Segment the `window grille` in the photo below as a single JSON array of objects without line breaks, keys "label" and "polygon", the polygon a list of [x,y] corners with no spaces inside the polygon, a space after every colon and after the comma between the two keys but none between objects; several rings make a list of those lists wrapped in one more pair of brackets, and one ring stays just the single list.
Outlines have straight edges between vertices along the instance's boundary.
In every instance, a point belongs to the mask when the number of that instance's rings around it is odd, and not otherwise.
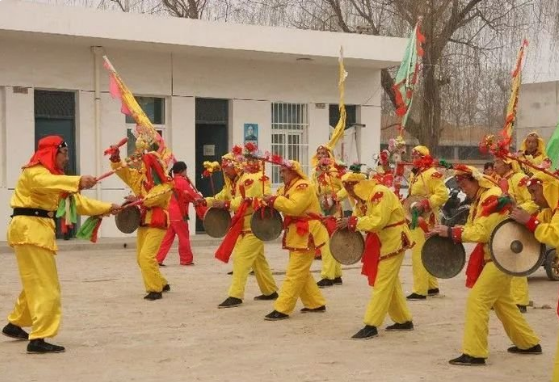
[{"label": "window grille", "polygon": [[[272,153],[280,155],[285,159],[295,160],[301,163],[304,172],[308,174],[308,142],[307,138],[308,130],[308,109],[306,104],[272,103]],[[279,166],[273,164],[272,169],[272,183],[275,185],[282,183],[280,176]]]}]

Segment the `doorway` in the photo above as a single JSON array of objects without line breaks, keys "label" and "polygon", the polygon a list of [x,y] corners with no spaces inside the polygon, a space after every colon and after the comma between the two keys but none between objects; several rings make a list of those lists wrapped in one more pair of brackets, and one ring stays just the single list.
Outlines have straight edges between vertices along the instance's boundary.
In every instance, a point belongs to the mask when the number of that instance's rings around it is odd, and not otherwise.
[{"label": "doorway", "polygon": [[[218,192],[222,189],[224,182],[221,172],[213,174],[211,179],[202,177],[204,161],[214,161],[221,162],[221,157],[228,152],[228,100],[218,99],[211,99],[197,98],[195,105],[196,123],[195,127],[196,161],[196,188],[205,196],[211,196]],[[196,225],[196,232],[204,232],[202,221],[197,218]]]},{"label": "doorway", "polygon": [[[35,90],[34,96],[35,136],[35,148],[37,148],[39,139],[49,135],[57,135],[62,137],[67,143],[69,152],[69,161],[65,171],[66,175],[77,175],[75,119],[75,92],[59,91]],[[56,225],[56,237],[67,239],[74,236],[77,227],[73,228],[65,238],[61,231],[58,219]]]}]

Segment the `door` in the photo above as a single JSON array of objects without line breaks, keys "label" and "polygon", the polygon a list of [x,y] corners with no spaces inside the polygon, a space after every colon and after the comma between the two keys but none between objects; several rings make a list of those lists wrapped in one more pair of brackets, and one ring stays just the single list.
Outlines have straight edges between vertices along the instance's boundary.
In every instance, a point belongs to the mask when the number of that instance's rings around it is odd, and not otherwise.
[{"label": "door", "polygon": [[[37,148],[39,139],[49,135],[56,135],[60,136],[66,141],[69,151],[69,161],[64,173],[68,175],[77,175],[75,124],[75,93],[71,92],[35,90],[34,98],[35,110],[35,148]],[[59,222],[57,220],[57,238],[62,238]],[[69,236],[74,236],[76,228],[75,226]],[[69,237],[64,238],[69,240]]]},{"label": "door", "polygon": [[[221,157],[229,151],[228,144],[228,100],[220,99],[211,99],[197,98],[195,106],[196,122],[195,132],[196,156],[195,184],[198,190],[205,196],[212,196],[217,193],[222,189],[224,182],[222,172],[214,173],[211,178],[202,178],[202,174],[204,170],[203,161],[216,161],[221,163]],[[196,232],[204,232],[202,221],[197,218],[196,225]]]}]

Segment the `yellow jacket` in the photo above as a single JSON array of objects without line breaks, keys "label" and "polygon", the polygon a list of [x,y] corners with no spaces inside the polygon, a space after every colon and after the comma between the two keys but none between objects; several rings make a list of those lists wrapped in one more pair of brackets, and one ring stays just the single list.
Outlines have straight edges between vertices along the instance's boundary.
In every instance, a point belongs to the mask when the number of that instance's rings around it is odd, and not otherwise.
[{"label": "yellow jacket", "polygon": [[[108,213],[111,208],[111,204],[87,198],[78,193],[79,189],[80,176],[55,175],[40,164],[23,170],[19,178],[10,202],[11,208],[33,208],[56,212],[60,200],[65,193],[73,193],[78,214],[85,215],[100,215]],[[10,246],[27,244],[32,245],[56,252],[58,248],[55,239],[55,220],[50,218],[23,216],[14,216],[11,221],[8,228],[7,238]]]},{"label": "yellow jacket", "polygon": [[461,241],[466,242],[484,243],[484,260],[490,260],[489,242],[491,235],[496,226],[502,221],[507,218],[507,214],[493,213],[488,216],[482,216],[482,210],[489,202],[489,198],[502,196],[502,192],[500,188],[496,187],[490,188],[480,188],[475,200],[471,206],[467,222],[462,228]]},{"label": "yellow jacket", "polygon": [[[168,219],[168,213],[167,209],[172,195],[171,191],[173,186],[170,182],[154,186],[149,191],[145,189],[146,176],[143,172],[133,168],[125,166],[116,171],[117,176],[123,180],[131,189],[136,196],[145,199],[144,205],[147,209],[145,217],[142,224],[150,226],[152,214],[152,208],[157,207],[164,209]],[[111,162],[111,168],[116,169],[122,166],[122,163],[116,162]]]},{"label": "yellow jacket", "polygon": [[402,205],[396,194],[384,185],[376,184],[364,202],[360,201],[356,202],[352,215],[357,217],[356,229],[360,231],[377,233],[381,243],[380,254],[381,257],[399,252],[411,247],[410,231],[407,224],[404,215],[404,210]]},{"label": "yellow jacket", "polygon": [[[535,157],[529,154],[528,153],[527,155],[525,151],[522,151],[519,156],[519,158],[528,162],[536,166],[540,166],[544,161],[544,160],[548,159],[547,155],[541,153],[536,156]],[[537,171],[531,167],[525,165],[521,163],[519,163],[521,168],[526,174],[530,175],[535,172]]]},{"label": "yellow jacket", "polygon": [[[308,220],[308,213],[320,214],[320,205],[314,188],[310,182],[302,178],[296,178],[288,187],[282,186],[277,192],[277,197],[274,202],[273,207],[284,214],[284,224],[288,224],[284,231],[283,244],[284,249],[295,250],[308,250],[312,248],[319,248],[327,242],[328,238],[327,230],[319,220]],[[305,221],[308,221],[308,230],[302,234],[297,233],[297,225],[302,226],[306,226]]]},{"label": "yellow jacket", "polygon": [[[265,194],[269,195],[271,191],[270,183],[269,179],[264,182],[264,194],[263,191],[262,182],[260,179],[265,175],[261,172],[257,173],[244,173],[236,183],[236,189],[235,196],[230,203],[230,209],[235,212],[238,210],[243,200],[241,191],[241,187],[244,187],[244,193],[246,198],[260,198]],[[250,231],[251,228],[250,223],[252,215],[254,211],[251,204],[246,211],[244,216],[243,231]]]},{"label": "yellow jacket", "polygon": [[448,191],[444,183],[443,175],[434,168],[429,168],[415,174],[411,174],[409,179],[410,189],[409,196],[420,196],[428,199],[431,210],[430,222],[431,220],[438,221],[439,211],[449,197]]},{"label": "yellow jacket", "polygon": [[210,208],[213,201],[222,201],[224,202],[231,201],[235,196],[238,181],[242,175],[239,175],[232,181],[224,175],[224,183],[223,187],[220,192],[215,195],[211,197],[206,197],[205,200]]},{"label": "yellow jacket", "polygon": [[532,200],[526,182],[528,178],[524,173],[516,172],[511,171],[503,177],[508,181],[509,188],[508,189],[508,193],[513,199],[516,203],[517,206],[528,212],[532,214],[536,212],[539,208]]},{"label": "yellow jacket", "polygon": [[534,233],[537,240],[542,243],[554,247],[559,247],[559,211],[558,207],[553,210],[550,208],[546,208],[539,213],[537,219],[541,222],[536,228]]}]

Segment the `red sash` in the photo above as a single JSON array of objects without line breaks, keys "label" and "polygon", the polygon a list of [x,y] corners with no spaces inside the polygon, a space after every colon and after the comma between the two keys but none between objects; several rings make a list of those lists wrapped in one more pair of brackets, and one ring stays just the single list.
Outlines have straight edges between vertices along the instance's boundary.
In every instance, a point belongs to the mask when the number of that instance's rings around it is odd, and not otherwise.
[{"label": "red sash", "polygon": [[[233,217],[228,231],[223,241],[217,250],[215,254],[215,258],[227,264],[234,249],[237,239],[241,235],[243,227],[244,217],[246,211],[251,204],[251,201],[247,199],[244,199],[239,208]],[[241,196],[244,198],[244,187],[240,185]]]},{"label": "red sash", "polygon": [[481,273],[484,267],[484,256],[483,245],[482,243],[478,243],[473,251],[470,256],[467,267],[466,272],[466,286],[471,289],[475,284]]}]

